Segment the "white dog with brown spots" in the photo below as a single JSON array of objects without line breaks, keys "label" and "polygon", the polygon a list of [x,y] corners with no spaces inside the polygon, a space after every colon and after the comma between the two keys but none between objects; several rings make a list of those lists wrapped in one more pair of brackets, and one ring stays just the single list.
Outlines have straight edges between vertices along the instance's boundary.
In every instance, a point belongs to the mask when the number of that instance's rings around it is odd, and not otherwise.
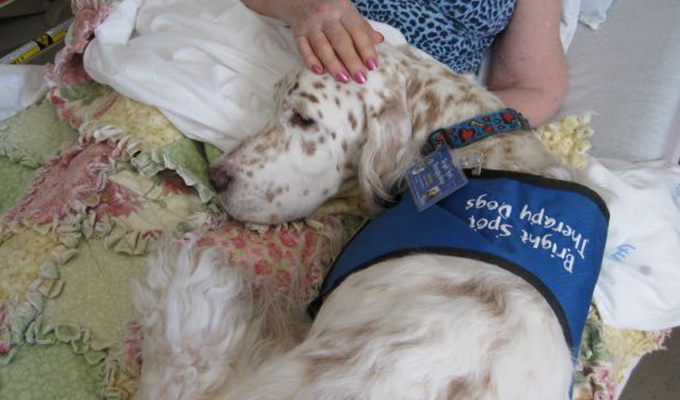
[{"label": "white dog with brown spots", "polygon": [[[209,254],[198,255],[189,245],[179,252],[166,248],[150,266],[147,285],[137,287],[137,305],[146,331],[139,399],[330,400],[567,400],[573,372],[573,361],[561,327],[551,307],[532,285],[512,273],[486,262],[449,256],[421,254],[390,259],[351,275],[327,298],[314,322],[300,321],[302,307],[277,307],[274,301],[251,295],[241,273],[214,260]],[[368,199],[388,198],[399,185],[407,168],[417,160],[428,133],[468,118],[503,108],[501,101],[469,77],[453,74],[447,67],[409,47],[379,47],[381,64],[365,85],[335,83],[330,75],[318,76],[306,70],[294,71],[278,84],[276,111],[265,130],[246,141],[212,167],[211,176],[228,213],[239,220],[272,223],[304,218],[337,192],[343,182],[357,177]],[[570,171],[530,132],[497,135],[455,151],[457,156],[479,152],[485,155],[485,167],[570,178]]]}]

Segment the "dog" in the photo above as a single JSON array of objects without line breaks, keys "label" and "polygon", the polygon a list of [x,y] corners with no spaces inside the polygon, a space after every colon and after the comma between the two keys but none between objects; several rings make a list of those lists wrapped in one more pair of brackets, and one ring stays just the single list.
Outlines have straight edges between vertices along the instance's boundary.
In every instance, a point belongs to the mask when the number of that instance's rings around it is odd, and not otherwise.
[{"label": "dog", "polygon": [[[575,360],[561,323],[550,304],[530,282],[488,260],[425,252],[410,253],[386,259],[346,276],[325,298],[313,323],[304,318],[304,308],[280,296],[274,299],[250,292],[245,274],[220,263],[210,251],[201,253],[189,244],[180,250],[165,245],[150,265],[146,283],[137,285],[135,303],[145,330],[142,372],[138,399],[312,400],[406,399],[568,400]],[[264,131],[248,139],[210,168],[210,175],[226,211],[237,220],[276,224],[305,217],[338,192],[343,182],[356,177],[375,213],[401,189],[407,169],[419,161],[428,134],[472,117],[501,110],[503,102],[469,76],[461,76],[410,46],[378,46],[381,63],[366,84],[338,84],[328,75],[319,76],[300,68],[277,83],[276,110]],[[451,152],[458,159],[483,154],[484,168],[535,174],[567,180],[576,176],[557,156],[549,152],[532,131],[495,135]]]}]

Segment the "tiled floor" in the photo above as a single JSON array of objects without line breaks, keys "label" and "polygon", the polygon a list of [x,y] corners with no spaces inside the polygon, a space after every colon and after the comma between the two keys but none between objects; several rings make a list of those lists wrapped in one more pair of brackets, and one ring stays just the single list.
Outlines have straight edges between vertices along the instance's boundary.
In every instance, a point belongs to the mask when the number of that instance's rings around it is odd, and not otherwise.
[{"label": "tiled floor", "polygon": [[[654,353],[645,357],[634,371],[622,395],[619,400],[680,400],[680,327],[674,333],[667,344],[668,350]],[[49,27],[45,26],[42,14],[31,16],[0,20],[0,56],[44,32]],[[42,55],[38,58],[32,60],[32,63],[44,63],[50,61],[54,51]]]}]

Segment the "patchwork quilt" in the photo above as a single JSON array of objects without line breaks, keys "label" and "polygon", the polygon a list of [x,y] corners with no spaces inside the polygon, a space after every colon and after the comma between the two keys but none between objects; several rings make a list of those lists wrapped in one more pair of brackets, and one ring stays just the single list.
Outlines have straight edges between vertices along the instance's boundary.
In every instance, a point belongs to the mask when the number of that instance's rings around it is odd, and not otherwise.
[{"label": "patchwork quilt", "polygon": [[[89,79],[82,66],[82,53],[96,26],[105,19],[114,0],[73,0],[75,19],[66,40],[66,47],[48,69],[49,92],[46,98],[0,125],[0,399],[133,399],[141,366],[140,345],[143,340],[131,303],[131,281],[144,278],[146,258],[154,251],[159,235],[198,235],[200,245],[218,247],[230,264],[253,271],[260,283],[281,290],[300,290],[297,297],[310,301],[316,294],[324,272],[351,235],[363,224],[363,208],[356,185],[350,182],[339,196],[322,207],[308,220],[279,226],[257,226],[229,221],[217,206],[205,171],[211,160],[220,155],[218,150],[186,138],[156,109],[128,98]],[[668,331],[648,332],[620,330],[604,325],[592,306],[581,343],[574,400],[615,399],[632,363],[646,353],[662,348]],[[546,144],[576,167],[581,166],[591,133],[588,116],[568,117],[539,129]]]}]

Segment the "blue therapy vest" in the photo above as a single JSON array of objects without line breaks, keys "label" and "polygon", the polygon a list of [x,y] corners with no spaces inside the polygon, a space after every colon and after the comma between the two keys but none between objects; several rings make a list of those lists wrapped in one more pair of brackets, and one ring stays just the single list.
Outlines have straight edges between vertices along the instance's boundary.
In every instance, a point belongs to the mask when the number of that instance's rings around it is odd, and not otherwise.
[{"label": "blue therapy vest", "polygon": [[393,257],[421,253],[431,253],[465,257],[495,264],[522,277],[542,293],[555,312],[562,326],[567,344],[576,358],[602,260],[609,219],[608,209],[602,199],[593,191],[579,184],[512,172],[484,170],[481,176],[469,178],[469,183],[443,200],[422,212],[418,212],[410,195],[404,195],[398,204],[367,223],[344,249],[324,281],[319,296],[309,307],[310,315],[315,316],[325,297],[349,275],[376,263]]}]

